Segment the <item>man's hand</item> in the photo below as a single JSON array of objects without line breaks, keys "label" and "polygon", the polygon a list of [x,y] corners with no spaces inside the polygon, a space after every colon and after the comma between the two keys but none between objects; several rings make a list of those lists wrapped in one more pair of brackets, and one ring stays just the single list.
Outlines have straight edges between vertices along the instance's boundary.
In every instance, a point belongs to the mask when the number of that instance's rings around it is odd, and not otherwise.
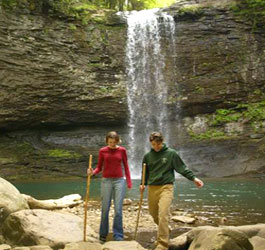
[{"label": "man's hand", "polygon": [[199,180],[201,179],[195,178],[193,181],[198,188],[202,188],[204,185],[203,181]]},{"label": "man's hand", "polygon": [[141,191],[139,192],[144,192],[145,188],[145,185],[140,185],[139,190]]}]

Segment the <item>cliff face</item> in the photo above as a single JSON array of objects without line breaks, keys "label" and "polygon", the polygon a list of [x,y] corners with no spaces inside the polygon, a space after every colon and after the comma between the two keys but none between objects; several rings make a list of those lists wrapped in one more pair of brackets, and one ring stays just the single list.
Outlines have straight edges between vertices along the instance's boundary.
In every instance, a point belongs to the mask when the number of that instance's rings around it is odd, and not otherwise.
[{"label": "cliff face", "polygon": [[[110,22],[92,22],[83,26],[79,21],[60,16],[50,15],[40,12],[21,11],[17,13],[0,8],[0,128],[3,132],[1,136],[0,155],[1,175],[20,178],[25,175],[85,175],[87,152],[95,154],[100,146],[104,145],[104,135],[110,129],[116,129],[122,133],[126,145],[128,141],[126,87],[125,61],[126,25],[113,17]],[[264,102],[265,82],[265,31],[261,29],[253,31],[250,23],[235,15],[227,7],[199,5],[191,1],[183,2],[167,10],[174,17],[176,24],[176,46],[175,65],[172,65],[172,55],[168,55],[165,71],[165,78],[169,87],[168,108],[171,119],[172,140],[170,144],[180,148],[185,161],[200,175],[209,176],[224,176],[264,170],[265,150],[265,121],[258,119],[258,127],[253,126],[253,122],[241,114],[239,119],[217,124],[208,141],[193,141],[191,135],[205,135],[214,129],[210,125],[216,115],[215,110],[235,108],[239,113],[243,109],[236,106]],[[224,137],[219,140],[212,140],[217,132]],[[84,128],[78,130],[58,131],[63,128]],[[181,120],[175,120],[178,115],[181,106]],[[175,124],[180,123],[180,127]]]},{"label": "cliff face", "polygon": [[211,113],[220,108],[225,108],[232,107],[240,103],[259,102],[264,100],[265,86],[265,33],[264,29],[253,31],[250,23],[246,22],[225,7],[208,7],[197,5],[193,7],[186,8],[176,8],[177,12],[171,11],[175,18],[177,31],[176,38],[176,48],[177,52],[176,65],[177,74],[176,81],[179,85],[181,93],[179,97],[184,115],[189,116],[206,113]]},{"label": "cliff face", "polygon": [[0,99],[0,128],[10,130],[51,126],[55,127],[59,126],[85,124],[121,123],[125,123],[127,110],[124,76],[124,57],[125,31],[124,25],[92,24],[85,26],[77,22],[62,18],[50,17],[41,13],[16,13],[2,9],[0,11],[0,61],[1,65],[0,84],[1,88]]}]

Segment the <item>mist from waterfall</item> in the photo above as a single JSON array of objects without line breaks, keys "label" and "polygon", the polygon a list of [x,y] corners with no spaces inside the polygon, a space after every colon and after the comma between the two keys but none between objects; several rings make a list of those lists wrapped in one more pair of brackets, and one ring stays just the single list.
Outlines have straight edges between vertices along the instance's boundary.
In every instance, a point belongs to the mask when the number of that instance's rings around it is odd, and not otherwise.
[{"label": "mist from waterfall", "polygon": [[[148,138],[152,131],[159,131],[163,133],[166,140],[170,133],[168,123],[167,101],[168,93],[168,85],[165,80],[164,74],[166,63],[166,57],[165,53],[174,53],[174,39],[175,27],[173,17],[161,12],[158,8],[151,10],[135,11],[127,13],[127,22],[128,26],[127,35],[126,58],[126,66],[128,79],[127,92],[127,98],[129,113],[129,119],[128,123],[129,129],[129,147],[128,152],[129,162],[133,178],[139,178],[143,155],[150,150],[150,146]],[[161,42],[166,39],[168,41],[165,43],[169,48],[164,49]]]}]

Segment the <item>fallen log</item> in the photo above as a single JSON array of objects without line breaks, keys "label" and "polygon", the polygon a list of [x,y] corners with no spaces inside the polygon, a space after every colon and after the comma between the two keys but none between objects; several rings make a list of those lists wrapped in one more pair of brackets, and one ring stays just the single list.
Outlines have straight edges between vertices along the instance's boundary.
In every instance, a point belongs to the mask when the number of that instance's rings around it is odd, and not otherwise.
[{"label": "fallen log", "polygon": [[40,200],[38,200],[28,195],[22,194],[31,209],[42,209],[51,210],[64,208],[77,206],[83,202],[80,195],[78,194],[74,194],[68,195],[58,199]]}]

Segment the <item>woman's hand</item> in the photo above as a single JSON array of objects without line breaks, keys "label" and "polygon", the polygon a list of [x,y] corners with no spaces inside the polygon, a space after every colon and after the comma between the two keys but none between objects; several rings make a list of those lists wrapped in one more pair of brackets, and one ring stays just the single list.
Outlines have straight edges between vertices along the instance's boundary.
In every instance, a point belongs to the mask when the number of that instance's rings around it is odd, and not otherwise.
[{"label": "woman's hand", "polygon": [[88,168],[87,171],[87,175],[88,175],[92,176],[93,174],[93,169],[91,168],[92,169]]}]

